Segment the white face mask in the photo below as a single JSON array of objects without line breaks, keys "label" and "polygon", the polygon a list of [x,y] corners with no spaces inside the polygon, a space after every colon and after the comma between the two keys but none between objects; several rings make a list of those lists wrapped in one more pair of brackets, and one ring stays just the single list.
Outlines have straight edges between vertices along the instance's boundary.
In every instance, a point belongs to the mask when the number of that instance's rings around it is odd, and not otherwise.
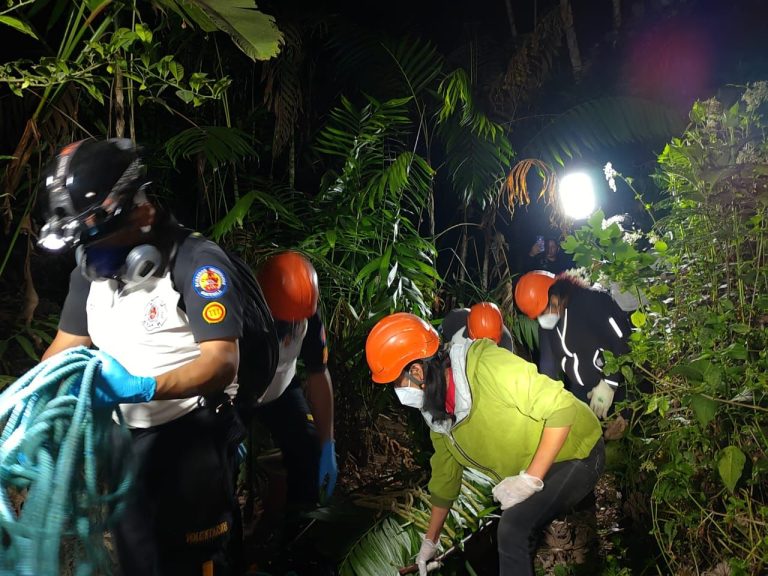
[{"label": "white face mask", "polygon": [[539,324],[543,329],[550,330],[554,328],[557,324],[559,320],[559,315],[555,313],[547,313],[539,315],[537,319]]},{"label": "white face mask", "polygon": [[415,408],[420,410],[423,405],[423,390],[412,387],[397,387],[394,391],[403,405]]}]

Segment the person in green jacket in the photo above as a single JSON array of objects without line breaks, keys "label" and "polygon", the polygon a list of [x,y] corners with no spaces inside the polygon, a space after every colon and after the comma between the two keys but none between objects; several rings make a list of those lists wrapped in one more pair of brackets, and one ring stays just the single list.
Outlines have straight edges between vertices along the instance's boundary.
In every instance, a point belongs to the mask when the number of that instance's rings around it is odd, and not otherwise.
[{"label": "person in green jacket", "polygon": [[430,324],[411,313],[395,313],[380,320],[369,333],[366,343],[366,358],[375,383],[392,384],[401,404],[419,409],[428,424],[434,449],[429,486],[432,507],[430,522],[416,559],[422,576],[427,573],[427,564],[435,557],[440,533],[453,502],[459,495],[463,470],[471,467],[497,481],[492,493],[502,509],[497,534],[500,574],[520,576],[534,575],[533,558],[538,538],[551,520],[569,510],[592,491],[604,466],[604,446],[600,423],[589,407],[563,388],[563,384],[538,373],[537,367],[487,339],[454,341],[449,350],[441,348],[438,334]]}]

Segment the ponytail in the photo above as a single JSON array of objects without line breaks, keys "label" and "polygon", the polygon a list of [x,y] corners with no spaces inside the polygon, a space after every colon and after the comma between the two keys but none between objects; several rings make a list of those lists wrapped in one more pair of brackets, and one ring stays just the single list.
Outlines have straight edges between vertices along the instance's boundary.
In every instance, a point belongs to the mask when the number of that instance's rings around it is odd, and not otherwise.
[{"label": "ponytail", "polygon": [[431,415],[433,422],[438,423],[448,420],[455,422],[455,415],[451,414],[446,411],[446,406],[447,384],[445,373],[450,364],[450,358],[447,352],[442,350],[428,359],[424,359],[422,362],[424,370],[424,397],[422,410]]}]

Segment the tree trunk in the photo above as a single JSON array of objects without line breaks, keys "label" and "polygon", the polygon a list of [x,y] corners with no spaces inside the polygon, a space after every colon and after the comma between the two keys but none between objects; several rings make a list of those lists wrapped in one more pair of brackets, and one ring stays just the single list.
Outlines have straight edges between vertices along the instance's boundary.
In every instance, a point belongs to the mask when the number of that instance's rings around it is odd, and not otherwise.
[{"label": "tree trunk", "polygon": [[124,99],[123,76],[120,66],[117,66],[115,71],[114,86],[114,102],[115,124],[115,137],[120,138],[124,138],[125,128],[125,118]]},{"label": "tree trunk", "polygon": [[289,185],[292,190],[295,189],[295,147],[295,138],[292,132],[290,140],[289,152],[288,165],[288,171]]},{"label": "tree trunk", "polygon": [[513,9],[512,7],[511,0],[505,0],[506,9],[510,28],[510,33],[513,39],[516,40],[518,36]]},{"label": "tree trunk", "polygon": [[[462,229],[459,248],[459,256],[457,280],[458,294],[456,294],[460,302],[463,295],[463,288],[466,275],[466,266],[468,247],[468,232],[466,224],[461,227]],[[465,204],[463,211],[463,222],[467,223],[467,208]]]},{"label": "tree trunk", "polygon": [[560,11],[571,63],[574,77],[577,81],[580,80],[582,72],[582,64],[580,56],[577,38],[573,22],[573,15],[570,2],[569,0],[560,0]]}]

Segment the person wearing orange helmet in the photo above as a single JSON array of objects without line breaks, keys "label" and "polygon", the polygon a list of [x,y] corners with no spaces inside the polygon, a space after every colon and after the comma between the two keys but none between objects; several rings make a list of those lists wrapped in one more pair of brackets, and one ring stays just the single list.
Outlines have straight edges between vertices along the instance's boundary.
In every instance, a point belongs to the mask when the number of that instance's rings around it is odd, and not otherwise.
[{"label": "person wearing orange helmet", "polygon": [[606,373],[603,352],[607,350],[617,357],[629,351],[628,341],[631,329],[627,315],[607,292],[591,288],[574,276],[564,274],[556,277],[549,272],[535,271],[523,275],[518,282],[515,291],[516,304],[525,314],[539,323],[539,371],[558,380],[564,372],[566,388],[590,407],[599,418],[606,419],[614,404],[625,398],[622,373]]},{"label": "person wearing orange helmet", "polygon": [[500,309],[494,304],[490,302],[480,302],[469,308],[456,308],[447,313],[440,326],[438,332],[445,343],[449,343],[457,334],[461,337],[474,339],[489,338],[505,349],[514,352],[514,346],[511,333],[503,323],[503,319]]},{"label": "person wearing orange helmet", "polygon": [[[270,257],[257,272],[257,279],[274,318],[279,340],[279,362],[275,376],[265,392],[257,399],[254,414],[266,424],[281,450],[287,474],[287,498],[289,505],[305,509],[328,500],[334,492],[338,471],[336,460],[333,426],[333,395],[331,378],[327,368],[328,354],[324,327],[318,307],[319,290],[317,273],[309,260],[297,251],[285,251]],[[305,373],[306,397],[297,369],[299,359],[303,364]]]},{"label": "person wearing orange helmet", "polygon": [[401,404],[419,409],[427,424],[434,449],[429,486],[432,507],[430,521],[416,559],[420,574],[426,575],[428,563],[435,557],[440,533],[454,501],[459,496],[464,468],[472,468],[496,480],[493,496],[500,502],[502,511],[498,529],[498,548],[500,572],[503,576],[532,576],[535,542],[548,522],[571,508],[592,491],[604,465],[604,445],[599,422],[593,413],[558,382],[538,373],[536,366],[500,347],[490,339],[458,339],[449,347],[442,347],[438,333],[429,323],[410,313],[396,313],[381,319],[368,334],[365,347],[366,359],[375,384],[392,384]]}]

